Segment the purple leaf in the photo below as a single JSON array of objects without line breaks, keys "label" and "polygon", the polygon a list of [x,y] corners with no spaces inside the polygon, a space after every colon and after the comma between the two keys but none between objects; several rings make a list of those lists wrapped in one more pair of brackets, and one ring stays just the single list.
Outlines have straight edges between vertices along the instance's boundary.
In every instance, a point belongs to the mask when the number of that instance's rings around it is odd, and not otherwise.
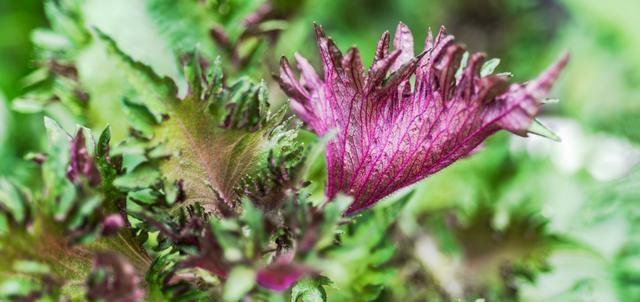
[{"label": "purple leaf", "polygon": [[82,129],[79,129],[75,137],[70,141],[70,162],[66,174],[69,180],[75,183],[79,182],[81,177],[85,177],[93,188],[100,184],[101,180],[100,173],[93,159],[86,146],[85,139]]},{"label": "purple leaf", "polygon": [[[224,256],[224,251],[211,229],[198,219],[193,218],[192,222],[186,229],[188,230],[185,234],[174,235],[173,241],[176,243],[187,242],[198,242],[194,245],[198,246],[199,254],[193,255],[180,262],[176,267],[177,269],[190,268],[200,268],[206,270],[222,279],[226,279],[231,268]],[[191,231],[202,230],[202,238],[194,238],[190,235]]]},{"label": "purple leaf", "polygon": [[144,297],[145,293],[140,287],[140,279],[137,275],[132,265],[131,265],[116,254],[105,252],[101,252],[96,254],[94,262],[94,269],[89,279],[87,293],[87,297],[89,301],[129,302],[134,302],[139,301]]},{"label": "purple leaf", "polygon": [[402,66],[410,61],[414,56],[414,43],[413,36],[409,28],[404,24],[400,22],[398,25],[394,38],[394,48],[401,51],[400,57],[396,61],[392,67],[391,72],[398,70]]},{"label": "purple leaf", "polygon": [[544,98],[568,60],[567,54],[536,79],[525,84],[509,83],[507,77],[499,75],[480,76],[480,71],[486,55],[478,53],[472,55],[457,81],[456,76],[465,50],[442,27],[435,39],[429,31],[424,51],[414,58],[412,33],[404,24],[400,23],[396,31],[393,51],[389,50],[390,38],[388,32],[382,35],[375,54],[372,66],[366,74],[360,66],[358,50],[350,50],[344,58],[331,39],[326,37],[321,27],[316,26],[317,41],[324,69],[324,79],[320,79],[305,59],[295,55],[302,75],[301,82],[296,79],[286,58],[281,61],[280,85],[291,99],[291,108],[317,135],[324,135],[334,128],[338,133],[327,146],[328,179],[326,193],[328,199],[332,199],[339,191],[354,196],[354,201],[346,213],[352,214],[369,207],[389,194],[437,172],[469,154],[489,136],[502,129],[524,136],[541,106]]},{"label": "purple leaf", "polygon": [[125,226],[125,222],[121,214],[115,213],[107,216],[103,219],[101,223],[102,233],[103,236],[108,236],[115,235],[119,230]]},{"label": "purple leaf", "polygon": [[310,272],[308,268],[292,263],[286,263],[276,262],[258,271],[257,276],[257,283],[261,286],[276,291],[283,291],[289,288],[302,277]]}]

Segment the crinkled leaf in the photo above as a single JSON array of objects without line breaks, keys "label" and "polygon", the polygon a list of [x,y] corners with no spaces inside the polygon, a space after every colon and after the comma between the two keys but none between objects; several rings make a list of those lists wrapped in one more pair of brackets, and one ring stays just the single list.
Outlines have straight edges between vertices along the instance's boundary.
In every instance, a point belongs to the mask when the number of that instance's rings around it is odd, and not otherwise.
[{"label": "crinkled leaf", "polygon": [[143,103],[147,105],[149,110],[153,113],[155,118],[158,122],[162,120],[162,115],[167,113],[169,105],[177,101],[176,97],[177,89],[171,80],[167,77],[160,77],[148,66],[134,60],[117,47],[116,43],[108,36],[96,28],[97,35],[104,44],[106,48],[113,56],[126,75],[129,82],[135,88]]},{"label": "crinkled leaf", "polygon": [[544,98],[568,60],[568,56],[563,57],[549,69],[536,79],[525,84],[510,84],[506,75],[488,75],[497,65],[497,61],[489,61],[481,71],[485,56],[479,53],[471,55],[459,79],[455,79],[465,50],[442,28],[434,40],[430,33],[424,52],[413,58],[409,29],[400,23],[396,35],[395,50],[389,53],[389,35],[385,34],[380,41],[375,60],[365,78],[363,88],[350,74],[351,70],[332,40],[325,35],[321,27],[316,27],[317,42],[324,69],[324,81],[320,80],[306,60],[298,60],[303,82],[296,79],[287,60],[283,58],[281,65],[280,86],[291,99],[291,108],[317,135],[324,135],[331,131],[337,131],[336,137],[329,142],[326,152],[328,176],[326,194],[329,200],[340,192],[353,196],[355,200],[347,212],[353,214],[369,207],[390,194],[437,172],[468,155],[489,136],[502,129],[524,136],[541,106]]},{"label": "crinkled leaf", "polygon": [[[158,77],[149,67],[131,59],[122,52],[113,41],[104,35],[100,34],[108,49],[131,74],[136,80],[132,82],[144,106],[156,115],[157,126],[144,121],[136,126],[147,136],[152,137],[145,149],[150,150],[147,157],[154,157],[154,152],[161,149],[158,167],[165,183],[182,183],[185,196],[184,202],[176,203],[176,209],[200,203],[206,211],[222,214],[234,211],[240,204],[238,191],[251,175],[259,175],[270,166],[265,163],[269,154],[290,154],[280,150],[301,148],[288,139],[280,138],[296,136],[283,126],[282,111],[276,114],[270,113],[264,83],[256,84],[246,79],[240,79],[228,87],[223,85],[218,63],[213,64],[208,71],[202,69],[198,59],[188,60],[186,69],[191,82],[188,95],[182,100],[177,99],[173,83],[168,79]],[[151,180],[132,185],[135,179],[131,178],[131,182],[126,182],[121,179],[115,180],[118,185],[129,189],[140,188],[145,185],[152,185]],[[133,114],[134,109],[137,121],[144,119],[144,109],[133,104],[125,104]],[[145,179],[149,180],[158,176],[147,170],[142,170]]]}]

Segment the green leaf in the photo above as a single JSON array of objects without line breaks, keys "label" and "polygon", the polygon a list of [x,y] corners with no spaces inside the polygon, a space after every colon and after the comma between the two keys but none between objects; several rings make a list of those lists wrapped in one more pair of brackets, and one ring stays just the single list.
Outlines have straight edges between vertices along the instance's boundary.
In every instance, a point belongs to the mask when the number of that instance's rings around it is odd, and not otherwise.
[{"label": "green leaf", "polygon": [[118,165],[116,162],[122,159],[121,157],[112,157],[110,153],[111,127],[107,126],[102,132],[96,145],[94,155],[96,163],[101,175],[102,181],[101,189],[105,195],[105,198],[107,202],[106,206],[111,211],[115,211],[123,205],[116,204],[115,202],[124,199],[124,194],[116,189],[113,183],[120,172]]},{"label": "green leaf", "polygon": [[199,55],[198,51],[194,51],[191,55],[191,59],[184,64],[184,71],[185,77],[188,83],[189,89],[189,94],[196,97],[200,98],[202,94],[203,90],[202,80],[202,72],[199,60]]},{"label": "green leaf", "polygon": [[326,205],[323,212],[324,215],[322,224],[319,233],[321,237],[318,240],[317,244],[318,250],[332,245],[338,228],[338,224],[344,212],[354,199],[345,195],[339,194],[336,198]]},{"label": "green leaf", "polygon": [[159,171],[150,165],[144,164],[137,167],[131,172],[121,176],[117,177],[114,181],[114,185],[119,188],[123,190],[130,191],[140,190],[152,187],[155,185],[159,184],[161,175]]},{"label": "green leaf", "polygon": [[[255,84],[244,77],[227,87],[223,85],[218,60],[202,78],[203,72],[199,70],[199,59],[195,54],[185,70],[190,92],[184,99],[177,99],[175,86],[170,79],[156,75],[151,68],[130,58],[118,48],[114,41],[100,31],[96,30],[99,37],[124,70],[139,97],[141,104],[123,101],[125,112],[134,123],[134,127],[151,140],[144,143],[147,157],[160,159],[154,163],[163,177],[163,182],[171,184],[181,182],[186,196],[185,202],[175,204],[174,210],[200,203],[206,211],[216,213],[237,211],[241,201],[237,192],[253,176],[263,175],[270,168],[266,161],[269,154],[280,154],[284,157],[296,152],[280,152],[286,148],[298,148],[282,136],[295,137],[295,133],[283,126],[284,109],[275,114],[270,114],[265,83]],[[119,178],[116,182],[121,188],[134,189]],[[145,111],[150,111],[154,117],[152,122]],[[156,150],[161,150],[160,155],[155,157]],[[150,181],[141,184],[151,185]]]},{"label": "green leaf", "polygon": [[[246,64],[256,62],[255,58],[259,56],[260,47],[265,39],[259,33],[281,29],[286,27],[286,22],[276,20],[268,14],[263,22],[254,25],[250,32],[243,21],[249,15],[259,11],[261,5],[265,4],[265,0],[237,1],[191,1],[149,0],[147,4],[147,11],[170,47],[177,53],[190,53],[196,48],[201,50],[201,55],[208,59],[215,58],[212,54],[224,56],[225,70],[236,72],[242,75],[246,75],[256,69],[259,64]],[[211,38],[211,31],[212,27],[224,32],[225,42],[217,41]]]},{"label": "green leaf", "polygon": [[0,177],[0,215],[2,215],[5,209],[12,219],[19,223],[24,223],[29,211],[28,206],[28,200],[26,195],[16,186],[7,180]]},{"label": "green leaf", "polygon": [[36,261],[24,260],[18,260],[13,263],[13,267],[15,271],[28,274],[47,274],[51,272],[51,270],[49,266],[45,264]]},{"label": "green leaf", "polygon": [[[110,126],[106,126],[99,137],[95,152],[95,157],[103,160],[106,161],[106,158],[109,157],[109,152],[110,148],[109,144],[111,139],[111,130]],[[103,162],[104,165],[107,162]]]},{"label": "green leaf", "polygon": [[7,298],[16,297],[25,296],[29,293],[36,289],[37,289],[37,285],[32,281],[25,278],[16,278],[5,281],[0,284],[0,298],[8,299],[3,301],[11,301]]},{"label": "green leaf", "polygon": [[356,218],[353,235],[349,237],[345,244],[359,245],[372,247],[376,246],[378,242],[385,238],[387,230],[396,220],[401,211],[411,199],[415,191],[412,190],[402,196],[386,207],[379,207],[372,211],[367,211],[361,216]]},{"label": "green leaf", "polygon": [[67,132],[54,120],[46,116],[44,118],[44,125],[47,130],[48,137],[50,143],[56,146],[60,145],[63,142],[68,143],[71,139],[71,135]]},{"label": "green leaf", "polygon": [[385,245],[381,248],[376,250],[370,255],[369,260],[372,265],[376,266],[381,265],[385,263],[391,259],[394,254],[396,250],[395,246],[391,245]]},{"label": "green leaf", "polygon": [[77,196],[76,188],[72,184],[67,183],[58,189],[57,202],[53,210],[54,219],[63,220],[67,219],[69,214],[73,207]]},{"label": "green leaf", "polygon": [[253,246],[249,246],[248,253],[249,253],[248,257],[254,257],[254,251],[260,252],[260,248],[267,245],[268,239],[269,239],[264,229],[264,220],[262,211],[253,206],[251,202],[246,199],[243,203],[243,210],[241,220],[246,223],[247,226],[250,233],[251,242]]},{"label": "green leaf", "polygon": [[469,52],[467,51],[465,51],[462,56],[460,63],[460,65],[457,70],[455,75],[456,81],[457,82],[459,82],[462,77],[463,74],[466,67],[467,67],[469,56]]},{"label": "green leaf", "polygon": [[96,33],[98,37],[104,44],[108,51],[117,61],[117,63],[126,75],[129,82],[135,89],[141,100],[153,114],[157,122],[162,121],[162,115],[168,113],[168,105],[174,105],[178,101],[176,97],[177,92],[177,88],[169,77],[160,77],[148,66],[140,62],[134,60],[122,51],[116,44],[114,40],[96,28]]},{"label": "green leaf", "polygon": [[42,168],[44,184],[49,194],[45,198],[44,203],[40,206],[40,210],[44,213],[51,214],[58,219],[67,218],[67,214],[72,208],[75,202],[76,196],[76,190],[66,177],[66,172],[69,161],[69,152],[71,136],[55,121],[45,116],[44,121],[48,136],[48,141],[47,160],[43,163]]},{"label": "green leaf", "polygon": [[87,199],[83,201],[78,210],[71,218],[68,223],[68,228],[73,230],[79,228],[84,221],[86,217],[93,213],[98,209],[102,202],[102,197],[98,195]]},{"label": "green leaf", "polygon": [[211,225],[214,234],[217,241],[223,249],[225,259],[232,261],[238,261],[242,259],[243,255],[243,245],[247,244],[246,240],[238,240],[238,237],[234,233],[241,231],[237,221],[229,220],[212,220]]},{"label": "green leaf", "polygon": [[484,77],[492,74],[500,63],[500,59],[496,58],[494,58],[485,62],[481,68],[480,74],[482,78],[483,77]]},{"label": "green leaf", "polygon": [[[396,248],[389,241],[387,235],[392,224],[396,222],[401,211],[413,195],[413,191],[402,195],[385,207],[376,207],[353,218],[350,224],[343,225],[339,230],[337,242],[325,248],[327,254],[326,259],[318,264],[336,285],[337,291],[333,293],[346,300],[371,301],[378,297],[384,287],[389,285],[397,274],[394,270],[384,267],[394,254]],[[328,233],[324,230],[320,234]]]},{"label": "green leaf", "polygon": [[41,102],[32,98],[25,97],[23,98],[18,98],[13,100],[11,106],[12,109],[18,112],[27,114],[32,113],[38,113],[44,111],[44,104]]},{"label": "green leaf", "polygon": [[556,134],[545,126],[538,120],[534,119],[531,124],[527,130],[528,133],[534,134],[542,137],[547,138],[553,141],[560,142],[561,138]]},{"label": "green leaf", "polygon": [[215,24],[215,20],[218,13],[209,9],[200,3],[192,1],[181,1],[177,2],[168,0],[149,0],[147,3],[147,11],[171,47],[178,53],[183,53],[192,51],[196,45],[201,44],[204,53],[214,53],[215,47],[209,37],[209,30]]},{"label": "green leaf", "polygon": [[291,302],[327,302],[327,296],[326,292],[323,287],[323,285],[326,285],[328,281],[325,279],[315,280],[317,279],[303,279],[295,284],[292,289],[291,296]]},{"label": "green leaf", "polygon": [[132,102],[127,98],[122,98],[121,101],[122,109],[124,114],[127,118],[133,128],[141,132],[145,137],[149,138],[153,137],[154,126],[157,125],[156,121],[152,113],[148,110],[146,106]]},{"label": "green leaf", "polygon": [[78,1],[45,1],[45,11],[47,18],[51,23],[51,27],[57,32],[62,34],[67,38],[75,45],[83,45],[90,39],[90,35],[84,27],[84,23],[80,15],[81,8]]},{"label": "green leaf", "polygon": [[223,301],[239,301],[254,287],[255,283],[256,273],[251,269],[247,267],[241,266],[237,266],[232,269],[225,283],[224,288]]}]

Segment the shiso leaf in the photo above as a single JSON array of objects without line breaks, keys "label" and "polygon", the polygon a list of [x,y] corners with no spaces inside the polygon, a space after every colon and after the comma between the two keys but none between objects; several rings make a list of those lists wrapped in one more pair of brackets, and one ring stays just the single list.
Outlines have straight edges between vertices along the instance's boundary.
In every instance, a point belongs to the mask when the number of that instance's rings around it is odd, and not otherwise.
[{"label": "shiso leaf", "polygon": [[[354,201],[348,211],[351,215],[370,207],[394,192],[432,175],[474,152],[483,141],[500,130],[506,130],[524,137],[533,118],[540,112],[543,100],[568,62],[569,56],[565,54],[537,78],[526,83],[511,83],[506,75],[491,75],[499,63],[497,59],[483,64],[486,55],[479,53],[470,54],[465,68],[457,82],[455,76],[463,62],[465,48],[442,28],[435,39],[430,33],[424,51],[413,58],[409,29],[401,22],[397,28],[393,51],[389,51],[389,35],[385,33],[380,40],[374,63],[368,72],[354,78],[351,64],[354,51],[350,50],[345,59],[331,38],[327,37],[321,26],[316,26],[317,43],[324,70],[324,81],[320,79],[307,61],[297,56],[300,78],[296,76],[286,58],[281,59],[279,85],[289,97],[292,111],[318,135],[322,136],[335,129],[338,135],[326,145],[327,171],[326,198],[331,200],[339,191],[354,196]],[[364,76],[364,89],[359,82],[360,76]]]},{"label": "shiso leaf", "polygon": [[[218,214],[233,212],[241,203],[238,191],[249,177],[257,178],[265,172],[269,173],[268,154],[279,154],[278,160],[292,153],[281,150],[295,150],[301,148],[293,139],[282,139],[283,135],[294,139],[296,131],[291,131],[285,126],[284,111],[270,112],[267,97],[267,91],[264,83],[255,83],[246,78],[239,79],[227,87],[224,83],[218,60],[205,71],[196,53],[186,62],[185,71],[190,82],[189,93],[182,99],[178,99],[174,85],[169,78],[157,76],[151,68],[130,58],[119,49],[115,42],[101,32],[97,31],[110,53],[117,58],[124,70],[128,72],[132,83],[141,101],[140,105],[123,100],[128,113],[136,123],[134,127],[142,132],[147,139],[144,143],[148,158],[152,159],[155,150],[162,150],[162,154],[153,165],[157,166],[164,183],[182,182],[186,200],[175,205],[175,210],[200,203],[206,211]],[[140,189],[146,185],[152,185],[152,180],[159,175],[146,168],[132,173],[143,173],[145,181],[120,179],[116,180],[117,185],[130,190]],[[150,122],[144,107],[155,115],[155,123]],[[291,161],[296,162],[299,156],[294,156]]]},{"label": "shiso leaf", "polygon": [[136,61],[123,52],[116,44],[114,40],[97,28],[95,30],[97,37],[101,40],[112,57],[116,59],[119,66],[125,73],[129,82],[135,88],[143,103],[146,104],[158,122],[162,121],[162,115],[168,112],[167,106],[172,103],[177,102],[177,88],[171,79],[167,77],[160,77],[148,66],[140,62]]}]

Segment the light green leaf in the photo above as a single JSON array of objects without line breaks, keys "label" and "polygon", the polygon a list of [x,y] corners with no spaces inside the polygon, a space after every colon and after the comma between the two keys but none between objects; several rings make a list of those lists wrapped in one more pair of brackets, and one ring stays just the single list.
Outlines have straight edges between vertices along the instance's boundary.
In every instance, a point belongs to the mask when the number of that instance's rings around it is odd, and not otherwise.
[{"label": "light green leaf", "polygon": [[150,67],[140,62],[134,60],[126,54],[116,45],[115,41],[100,30],[96,29],[97,36],[104,44],[108,51],[117,61],[117,63],[125,73],[129,82],[135,89],[141,100],[154,115],[157,122],[162,121],[162,115],[168,113],[168,105],[174,105],[178,101],[176,97],[177,92],[177,88],[169,77],[159,77]]},{"label": "light green leaf", "polygon": [[[27,294],[36,288],[36,284],[30,280],[23,278],[13,278],[0,283],[0,298],[7,299],[10,297],[23,296]],[[3,300],[6,301],[11,301],[9,300]]]},{"label": "light green leaf", "polygon": [[22,113],[36,113],[44,111],[44,105],[40,101],[27,97],[24,98],[20,98],[14,99],[11,105],[11,108],[16,111]]},{"label": "light green leaf", "polygon": [[545,126],[538,120],[534,119],[531,124],[527,130],[528,133],[534,134],[554,141],[559,142],[561,141],[561,138],[556,134]]},{"label": "light green leaf", "polygon": [[546,98],[542,100],[542,103],[545,104],[554,104],[559,103],[560,100],[556,98]]},{"label": "light green leaf", "polygon": [[127,118],[133,128],[141,132],[145,137],[149,138],[153,137],[153,133],[154,129],[153,126],[157,124],[155,119],[152,113],[148,110],[146,106],[132,102],[126,98],[122,98],[121,101],[122,109],[124,114]]},{"label": "light green leaf", "polygon": [[326,292],[323,287],[324,282],[312,279],[305,279],[296,283],[292,289],[291,296],[291,302],[327,302],[327,296]]},{"label": "light green leaf", "polygon": [[27,260],[18,260],[13,263],[13,269],[18,272],[29,274],[47,274],[51,272],[51,270],[49,266],[43,263]]},{"label": "light green leaf", "polygon": [[241,266],[237,266],[230,272],[228,277],[225,283],[224,288],[223,301],[239,301],[254,287],[255,283],[256,274],[253,270],[247,267]]},{"label": "light green leaf", "polygon": [[321,249],[329,246],[333,244],[340,220],[344,212],[352,202],[354,198],[340,194],[324,207],[324,216],[320,231],[319,230],[320,237],[316,245],[318,249]]},{"label": "light green leaf", "polygon": [[[20,190],[20,189],[6,179],[0,178],[0,209],[6,209],[13,219],[20,223],[24,222],[25,218],[26,218],[28,209],[27,206],[28,201],[26,196]],[[0,214],[2,214],[1,210]]]},{"label": "light green leaf", "polygon": [[44,118],[44,124],[48,134],[49,142],[56,145],[62,143],[62,142],[67,143],[71,140],[71,135],[64,130],[56,121],[46,116]]},{"label": "light green leaf", "polygon": [[114,185],[119,188],[123,190],[133,191],[136,190],[146,189],[155,185],[159,183],[161,174],[158,170],[147,164],[143,164],[135,168],[131,173],[120,176],[114,180]]},{"label": "light green leaf", "polygon": [[460,63],[460,65],[456,72],[455,79],[456,77],[456,82],[459,82],[462,77],[463,74],[466,67],[467,67],[469,56],[469,52],[467,51],[465,51],[462,56]]},{"label": "light green leaf", "polygon": [[257,255],[250,254],[254,251],[259,250],[261,246],[265,246],[269,239],[264,229],[264,222],[263,213],[257,208],[249,201],[245,200],[243,203],[243,210],[241,219],[245,222],[247,226],[251,233],[250,234],[251,242],[254,246],[248,248],[247,251],[249,253],[248,257],[253,257]]},{"label": "light green leaf", "polygon": [[482,78],[483,77],[484,77],[492,74],[500,63],[500,59],[496,58],[494,58],[485,62],[481,68],[480,74]]}]

